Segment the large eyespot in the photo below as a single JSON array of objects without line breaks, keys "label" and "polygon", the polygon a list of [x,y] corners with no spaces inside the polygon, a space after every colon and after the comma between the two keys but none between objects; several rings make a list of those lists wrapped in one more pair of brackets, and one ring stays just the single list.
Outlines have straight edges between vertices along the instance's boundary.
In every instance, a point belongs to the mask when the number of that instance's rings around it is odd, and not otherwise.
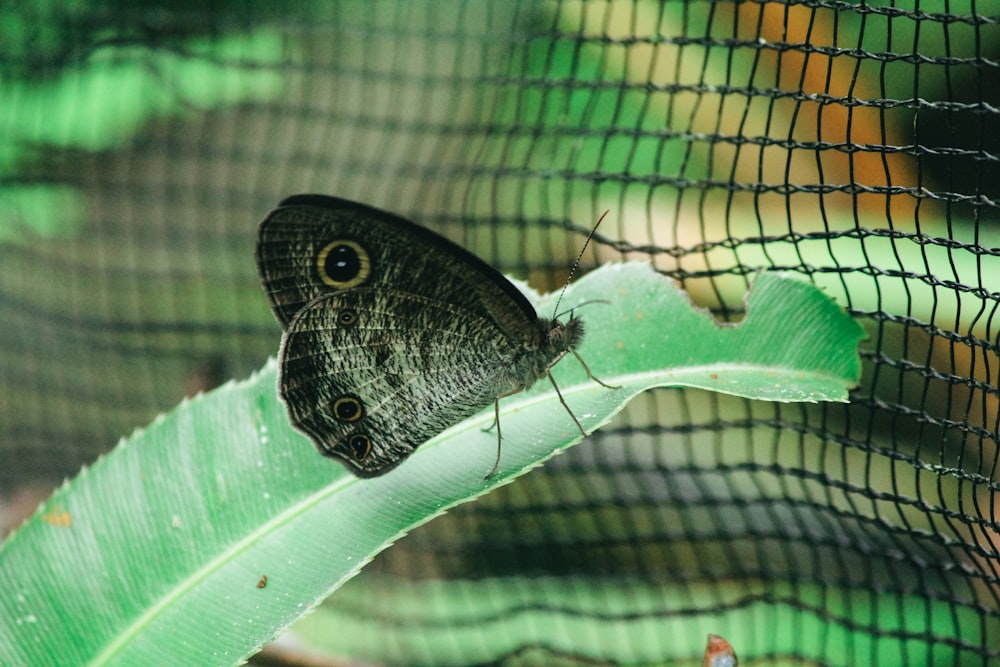
[{"label": "large eyespot", "polygon": [[350,436],[347,441],[353,457],[358,462],[364,461],[368,456],[371,450],[371,442],[368,436],[362,433],[358,433]]},{"label": "large eyespot", "polygon": [[339,239],[331,242],[322,248],[317,257],[317,268],[319,277],[325,284],[340,290],[348,289],[356,286],[366,281],[370,273],[371,266],[369,254],[360,244],[350,240]]},{"label": "large eyespot", "polygon": [[347,394],[339,397],[334,400],[332,408],[335,419],[342,422],[353,422],[357,421],[363,417],[364,413],[363,405],[360,399],[356,396]]},{"label": "large eyespot", "polygon": [[352,309],[346,308],[337,312],[336,316],[337,322],[340,326],[347,327],[351,327],[357,323],[357,312]]}]

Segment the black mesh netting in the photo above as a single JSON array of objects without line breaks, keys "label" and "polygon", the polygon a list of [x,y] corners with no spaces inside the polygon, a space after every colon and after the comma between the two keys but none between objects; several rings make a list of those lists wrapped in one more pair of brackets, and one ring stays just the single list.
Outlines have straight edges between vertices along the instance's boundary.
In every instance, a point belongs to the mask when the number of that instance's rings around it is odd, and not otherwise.
[{"label": "black mesh netting", "polygon": [[[1000,10],[990,2],[488,2],[138,3],[107,1],[0,7],[3,94],[0,103],[0,512],[8,530],[56,484],[185,396],[258,369],[277,350],[278,333],[255,274],[254,225],[281,197],[298,192],[327,192],[399,212],[447,234],[496,266],[546,291],[561,286],[589,228],[608,209],[583,267],[627,258],[650,261],[721,319],[738,319],[748,281],[763,267],[791,271],[821,287],[866,327],[864,378],[849,404],[777,405],[695,391],[662,390],[639,396],[613,424],[515,483],[424,526],[384,553],[326,604],[381,629],[380,649],[397,646],[395,659],[377,651],[352,657],[403,663],[432,649],[420,645],[478,627],[501,634],[530,614],[537,635],[520,635],[491,660],[504,664],[592,664],[604,659],[571,649],[574,623],[648,622],[651,632],[620,664],[662,661],[649,646],[676,646],[718,631],[750,665],[1000,665],[1000,577],[997,310],[1000,299]],[[431,614],[442,598],[426,595],[424,614],[411,614],[394,596],[408,586],[430,582],[481,582],[476,597],[514,588],[588,587],[589,602],[569,608],[555,591],[481,616]],[[701,664],[688,650],[676,664]]]}]

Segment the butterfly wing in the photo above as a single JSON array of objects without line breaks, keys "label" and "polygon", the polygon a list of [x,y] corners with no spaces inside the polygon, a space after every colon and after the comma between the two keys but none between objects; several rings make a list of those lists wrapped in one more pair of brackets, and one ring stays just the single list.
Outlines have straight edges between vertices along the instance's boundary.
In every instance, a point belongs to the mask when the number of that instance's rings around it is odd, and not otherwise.
[{"label": "butterfly wing", "polygon": [[296,195],[285,200],[259,223],[257,257],[258,272],[276,318],[284,330],[301,309],[318,297],[358,287],[401,289],[452,304],[466,311],[489,318],[509,337],[525,337],[538,316],[522,293],[497,271],[464,249],[441,236],[399,216],[358,203],[321,195]]},{"label": "butterfly wing", "polygon": [[442,299],[381,287],[351,289],[319,297],[301,308],[290,322],[282,342],[279,388],[294,425],[310,436],[324,454],[340,460],[362,478],[383,474],[403,461],[421,443],[489,405],[497,395],[515,388],[510,369],[511,362],[524,347],[503,334],[489,318]]}]

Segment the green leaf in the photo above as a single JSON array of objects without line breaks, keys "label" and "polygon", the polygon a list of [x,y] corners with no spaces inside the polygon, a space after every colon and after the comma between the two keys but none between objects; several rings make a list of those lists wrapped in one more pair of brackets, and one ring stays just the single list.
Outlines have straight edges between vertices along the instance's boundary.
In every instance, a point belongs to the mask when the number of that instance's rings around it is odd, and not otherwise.
[{"label": "green leaf", "polygon": [[[247,381],[228,385],[204,397],[186,402],[125,442],[54,494],[0,551],[0,664],[161,664],[167,654],[172,664],[237,664],[355,574],[373,556],[414,527],[521,474],[582,439],[547,381],[502,402],[503,448],[500,469],[489,481],[482,480],[495,458],[495,432],[482,432],[492,420],[492,407],[424,444],[404,465],[380,478],[359,481],[337,464],[320,457],[306,439],[291,429],[275,390],[275,363]],[[685,385],[770,400],[844,400],[861,373],[856,347],[863,330],[834,303],[808,284],[766,273],[758,277],[748,299],[748,315],[739,326],[717,326],[669,282],[642,264],[608,265],[584,277],[565,292],[562,309],[594,300],[577,311],[589,328],[580,353],[597,376],[620,387],[611,391],[591,381],[571,355],[553,369],[564,398],[588,430],[605,423],[634,395],[652,386]],[[552,311],[555,298],[541,299],[541,313]]]}]

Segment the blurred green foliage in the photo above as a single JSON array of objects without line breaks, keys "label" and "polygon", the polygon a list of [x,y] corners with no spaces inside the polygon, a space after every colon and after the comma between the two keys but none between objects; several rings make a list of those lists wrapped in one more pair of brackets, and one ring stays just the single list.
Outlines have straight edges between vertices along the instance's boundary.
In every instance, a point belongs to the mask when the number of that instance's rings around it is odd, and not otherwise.
[{"label": "blurred green foliage", "polygon": [[[285,52],[282,34],[267,25],[251,28],[228,22],[220,3],[162,3],[142,4],[141,13],[133,2],[49,2],[0,6],[3,37],[0,42],[0,137],[0,242],[76,234],[86,216],[86,197],[68,184],[25,182],[19,173],[54,152],[73,149],[96,152],[119,147],[154,119],[275,98],[282,91],[282,77],[277,68]],[[183,10],[203,15],[204,21],[192,20]]]}]

